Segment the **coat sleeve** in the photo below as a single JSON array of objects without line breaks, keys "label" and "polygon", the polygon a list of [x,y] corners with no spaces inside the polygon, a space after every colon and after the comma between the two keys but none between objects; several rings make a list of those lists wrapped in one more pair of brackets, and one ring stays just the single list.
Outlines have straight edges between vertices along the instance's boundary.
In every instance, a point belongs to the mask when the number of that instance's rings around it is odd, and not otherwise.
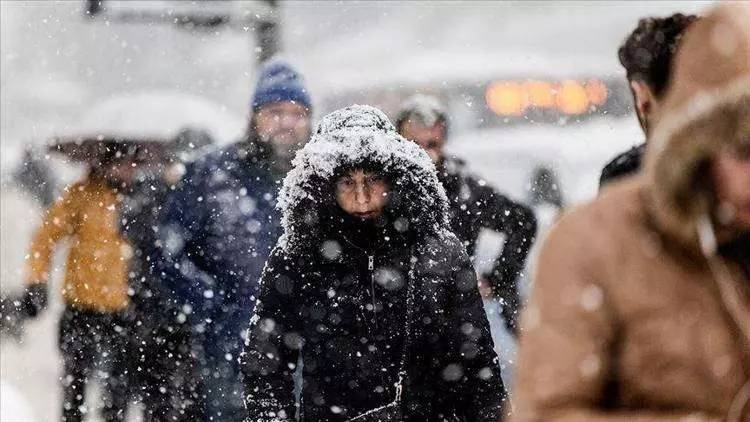
[{"label": "coat sleeve", "polygon": [[170,297],[178,306],[187,305],[208,309],[212,307],[212,295],[208,293],[213,282],[213,275],[206,270],[207,256],[211,251],[204,249],[211,212],[208,207],[206,197],[210,194],[205,187],[205,181],[210,175],[193,164],[187,170],[181,182],[168,198],[163,213],[159,219],[156,245],[150,252],[154,275],[162,282],[159,287],[164,290],[164,297]]},{"label": "coat sleeve", "polygon": [[294,393],[294,374],[296,370],[300,351],[304,342],[301,334],[299,308],[299,301],[293,299],[296,289],[296,279],[298,274],[291,262],[278,247],[271,254],[261,277],[259,298],[256,303],[249,328],[244,350],[240,359],[244,376],[245,390],[245,403],[250,422],[295,421],[296,407]]},{"label": "coat sleeve", "polygon": [[457,238],[454,245],[457,252],[452,260],[451,270],[454,289],[451,293],[454,301],[450,310],[449,345],[448,355],[451,361],[443,372],[444,380],[460,372],[461,376],[455,390],[461,402],[456,408],[463,410],[465,420],[483,422],[498,421],[505,405],[507,395],[500,373],[499,363],[494,349],[488,321],[477,286],[476,272],[467,254]]},{"label": "coat sleeve", "polygon": [[617,335],[617,318],[606,289],[606,268],[601,264],[598,253],[608,249],[602,246],[606,239],[582,237],[580,233],[590,233],[591,215],[571,221],[575,214],[562,219],[550,233],[540,254],[531,300],[523,316],[514,399],[514,421],[574,421],[578,422],[593,421],[611,422],[620,421],[683,421],[689,414],[665,413],[614,412],[606,408],[607,392],[616,376],[613,363],[614,347]]},{"label": "coat sleeve", "polygon": [[78,189],[78,185],[74,185],[67,190],[47,211],[40,227],[34,234],[30,248],[27,264],[27,283],[32,284],[46,282],[49,277],[49,268],[55,246],[62,238],[73,235],[78,217],[77,212],[76,197],[83,193]]},{"label": "coat sleeve", "polygon": [[503,301],[503,315],[507,326],[513,334],[517,333],[517,316],[520,311],[521,303],[517,283],[517,279],[524,268],[526,259],[533,243],[536,234],[537,224],[534,214],[531,209],[513,201],[488,187],[483,187],[481,191],[480,201],[484,206],[484,210],[479,216],[483,227],[505,234],[506,240],[502,251],[494,263],[489,279],[492,287],[493,295]]},{"label": "coat sleeve", "polygon": [[642,157],[645,151],[645,144],[641,144],[617,156],[604,167],[601,174],[599,184],[600,190],[607,184],[617,179],[637,173],[641,166]]}]

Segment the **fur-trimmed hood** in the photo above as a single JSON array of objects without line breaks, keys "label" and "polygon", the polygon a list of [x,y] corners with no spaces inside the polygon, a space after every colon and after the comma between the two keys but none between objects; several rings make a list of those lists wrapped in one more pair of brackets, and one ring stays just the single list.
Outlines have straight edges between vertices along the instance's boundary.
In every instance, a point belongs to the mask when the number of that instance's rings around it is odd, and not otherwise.
[{"label": "fur-trimmed hood", "polygon": [[707,16],[692,25],[687,31],[676,56],[670,84],[665,97],[664,104],[649,140],[645,158],[645,170],[648,195],[652,213],[658,226],[668,235],[691,249],[698,247],[699,221],[705,216],[714,215],[717,206],[706,170],[710,161],[722,148],[738,146],[750,142],[750,5],[737,3],[726,3],[716,8]]},{"label": "fur-trimmed hood", "polygon": [[327,213],[329,208],[336,205],[332,201],[333,178],[343,169],[365,164],[383,172],[391,184],[391,204],[397,221],[392,221],[399,230],[410,230],[421,233],[438,233],[447,226],[448,201],[444,190],[438,179],[435,167],[427,154],[416,144],[401,137],[386,116],[378,109],[368,106],[354,105],[331,113],[324,117],[317,127],[311,139],[297,154],[293,162],[293,168],[284,180],[279,196],[277,207],[282,213],[283,234],[279,244],[288,252],[300,247],[313,246],[322,239],[322,225],[321,216]]}]

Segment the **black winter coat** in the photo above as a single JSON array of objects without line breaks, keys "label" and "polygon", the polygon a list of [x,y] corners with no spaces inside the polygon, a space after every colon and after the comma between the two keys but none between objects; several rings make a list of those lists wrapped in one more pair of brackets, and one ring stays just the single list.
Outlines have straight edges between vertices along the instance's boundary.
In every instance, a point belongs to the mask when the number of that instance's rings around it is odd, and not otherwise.
[{"label": "black winter coat", "polygon": [[407,351],[407,375],[404,387],[404,410],[409,421],[440,421],[444,420],[495,421],[505,395],[486,317],[476,285],[476,276],[468,256],[455,236],[447,232],[407,242],[397,235],[367,251],[342,237],[324,246],[340,253],[330,261],[325,255],[287,255],[280,249],[275,250],[267,264],[261,283],[261,293],[250,332],[245,360],[247,402],[251,420],[270,421],[281,409],[290,421],[296,413],[293,375],[301,354],[303,379],[301,415],[302,421],[342,421],[393,401],[403,349],[408,283],[414,283],[415,299],[411,329],[414,334]]},{"label": "black winter coat", "polygon": [[[400,405],[407,421],[496,421],[506,396],[477,284],[475,272],[463,245],[448,229],[446,197],[429,156],[416,145],[402,138],[380,111],[364,106],[355,106],[324,117],[311,141],[299,152],[278,198],[283,214],[284,234],[265,267],[242,361],[246,386],[246,404],[250,421],[282,421],[295,419],[294,374],[302,362],[301,421],[343,421],[394,401],[402,358],[407,368]],[[366,168],[380,173],[392,187],[385,215],[377,226],[348,217],[336,206],[332,193],[334,180],[347,168]],[[405,343],[408,311],[410,340]]]},{"label": "black winter coat", "polygon": [[644,155],[646,147],[646,143],[643,143],[624,152],[615,157],[603,168],[600,180],[600,188],[606,184],[622,177],[636,173],[640,169],[643,155]]},{"label": "black winter coat", "polygon": [[494,297],[503,300],[503,315],[507,326],[513,333],[517,333],[517,321],[521,306],[517,280],[524,268],[526,259],[531,248],[536,234],[537,224],[533,211],[528,207],[516,202],[501,194],[482,180],[467,172],[462,161],[455,159],[447,159],[438,174],[448,196],[450,207],[450,222],[452,230],[464,244],[470,256],[474,256],[477,242],[481,229],[488,229],[505,235],[505,243],[502,251],[493,264],[492,271],[486,276],[492,287]]}]

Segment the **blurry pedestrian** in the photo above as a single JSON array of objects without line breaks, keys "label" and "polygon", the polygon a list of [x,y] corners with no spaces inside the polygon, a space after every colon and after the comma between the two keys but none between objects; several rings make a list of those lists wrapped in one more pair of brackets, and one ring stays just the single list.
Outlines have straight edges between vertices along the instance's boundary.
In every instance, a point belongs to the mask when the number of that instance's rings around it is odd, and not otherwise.
[{"label": "blurry pedestrian", "polygon": [[708,421],[750,421],[750,5],[739,3],[723,3],[688,29],[675,58],[671,79],[658,114],[653,117],[642,174],[606,189],[597,199],[562,218],[545,243],[538,266],[531,302],[524,316],[516,392],[519,421],[591,420]]},{"label": "blurry pedestrian", "polygon": [[300,75],[284,61],[276,58],[262,66],[251,105],[252,112],[246,137],[241,141],[207,154],[187,166],[185,175],[166,206],[159,233],[159,247],[154,256],[156,274],[171,293],[172,305],[181,309],[180,319],[184,319],[191,329],[204,390],[206,417],[213,421],[239,421],[244,413],[241,374],[237,361],[255,301],[261,271],[280,234],[280,218],[275,210],[276,198],[280,182],[290,167],[293,155],[309,138],[311,123],[311,101]]},{"label": "blurry pedestrian", "polygon": [[[633,98],[635,113],[644,132],[647,137],[653,125],[653,118],[660,110],[668,84],[674,54],[686,29],[699,18],[694,15],[687,15],[677,13],[665,18],[648,17],[640,20],[637,27],[628,37],[620,48],[618,53],[620,62],[625,69]],[[638,172],[641,166],[642,157],[647,147],[644,142],[613,158],[604,168],[600,178],[600,187],[613,180]]]},{"label": "blurry pedestrian", "polygon": [[448,197],[451,228],[466,247],[470,256],[474,257],[478,238],[482,229],[491,230],[505,235],[505,243],[501,253],[495,261],[491,273],[481,279],[482,287],[502,302],[502,313],[507,327],[512,334],[517,334],[517,315],[521,305],[518,291],[517,280],[524,267],[526,258],[532,245],[536,232],[536,219],[531,209],[506,197],[482,179],[470,173],[462,160],[446,155],[444,149],[448,136],[448,116],[436,98],[422,95],[416,95],[407,100],[401,107],[396,119],[396,127],[402,136],[417,143],[426,151],[437,167],[439,179],[446,191]]},{"label": "blurry pedestrian", "polygon": [[[261,290],[243,360],[249,421],[293,421],[298,410],[302,421],[440,421],[444,420],[497,421],[506,396],[478,290],[476,275],[464,247],[451,231],[447,219],[448,202],[428,154],[400,136],[382,112],[369,106],[354,106],[333,112],[323,119],[308,145],[299,153],[295,166],[285,180],[278,203],[283,212],[284,234],[271,256],[261,279]],[[295,408],[293,376],[299,360],[302,364],[301,408]]]},{"label": "blurry pedestrian", "polygon": [[563,210],[565,204],[559,179],[554,169],[547,165],[541,164],[534,168],[530,179],[529,202],[532,206],[539,207],[550,207],[554,208],[556,214]]},{"label": "blurry pedestrian", "polygon": [[185,164],[214,142],[209,133],[198,129],[186,128],[172,141],[162,160],[141,171],[136,181],[126,193],[122,208],[121,225],[124,235],[132,246],[133,256],[130,263],[129,277],[132,294],[132,322],[129,330],[130,348],[128,356],[130,386],[144,405],[144,421],[195,421],[205,419],[200,413],[198,379],[196,360],[192,353],[190,331],[179,308],[175,308],[170,300],[170,292],[161,285],[161,279],[153,273],[151,260],[158,238],[158,225],[164,210],[164,203],[182,176]]},{"label": "blurry pedestrian", "polygon": [[24,152],[23,161],[13,173],[13,179],[22,189],[26,191],[45,208],[49,207],[55,201],[56,181],[48,163],[40,153],[33,149],[29,148]]},{"label": "blurry pedestrian", "polygon": [[65,307],[60,321],[59,340],[63,363],[63,390],[62,421],[82,421],[87,412],[84,400],[87,384],[95,369],[102,367],[105,373],[102,393],[104,404],[102,415],[106,421],[124,421],[127,402],[127,390],[124,360],[127,340],[126,311],[129,305],[127,272],[131,253],[130,244],[122,237],[118,224],[123,191],[134,178],[134,164],[125,150],[113,145],[96,165],[91,168],[85,179],[66,188],[63,194],[47,211],[41,226],[34,236],[28,257],[27,281],[28,286],[21,304],[28,317],[34,317],[46,306],[48,294],[47,287],[53,255],[57,244],[65,238],[71,239],[62,291]]}]

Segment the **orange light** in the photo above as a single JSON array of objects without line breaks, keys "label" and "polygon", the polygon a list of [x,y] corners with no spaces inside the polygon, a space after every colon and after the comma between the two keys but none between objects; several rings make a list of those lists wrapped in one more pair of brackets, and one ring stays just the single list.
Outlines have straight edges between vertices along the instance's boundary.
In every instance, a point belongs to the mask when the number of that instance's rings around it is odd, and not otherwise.
[{"label": "orange light", "polygon": [[593,104],[597,106],[604,105],[608,97],[608,90],[606,86],[601,80],[591,79],[586,82],[585,87],[586,92],[588,100]]},{"label": "orange light", "polygon": [[579,83],[575,81],[570,80],[568,81],[563,81],[559,86],[556,98],[557,106],[563,113],[575,115],[584,113],[589,109],[590,103],[587,93],[583,86]]},{"label": "orange light", "polygon": [[552,84],[548,82],[529,80],[524,85],[525,91],[527,92],[529,104],[535,107],[542,108],[549,108],[554,107],[555,103],[554,96],[554,90]]},{"label": "orange light", "polygon": [[528,103],[524,89],[519,83],[513,82],[494,82],[487,88],[486,95],[486,100],[487,104],[492,111],[499,115],[512,116],[522,116]]}]

